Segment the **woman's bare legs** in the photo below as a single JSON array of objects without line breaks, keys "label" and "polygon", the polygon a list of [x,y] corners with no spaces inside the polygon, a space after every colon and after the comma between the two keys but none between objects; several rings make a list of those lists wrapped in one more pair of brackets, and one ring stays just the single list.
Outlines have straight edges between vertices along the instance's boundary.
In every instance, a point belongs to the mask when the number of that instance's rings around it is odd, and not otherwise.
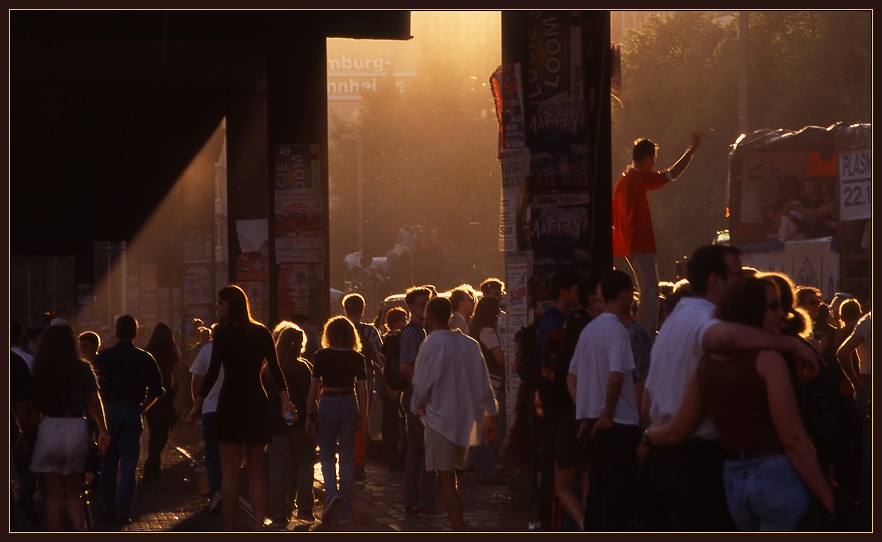
[{"label": "woman's bare legs", "polygon": [[235,531],[235,519],[238,502],[240,469],[241,465],[241,449],[242,443],[236,442],[219,442],[220,457],[222,472],[222,506],[224,531]]},{"label": "woman's bare legs", "polygon": [[83,503],[81,497],[85,480],[84,473],[74,473],[64,477],[64,503],[74,531],[86,531]]},{"label": "woman's bare legs", "polygon": [[264,456],[265,444],[261,443],[245,442],[246,458],[246,463],[249,482],[249,495],[251,502],[253,517],[253,521],[252,530],[258,531],[262,531],[267,508],[268,494],[267,483],[264,471]]},{"label": "woman's bare legs", "polygon": [[581,503],[572,490],[578,469],[576,467],[564,468],[560,468],[555,462],[554,471],[554,490],[559,500],[566,511],[570,516],[579,526],[583,526],[584,506],[584,498]]},{"label": "woman's bare legs", "polygon": [[62,531],[62,504],[64,497],[64,482],[62,473],[42,473],[42,479],[44,494],[45,518],[47,531]]}]

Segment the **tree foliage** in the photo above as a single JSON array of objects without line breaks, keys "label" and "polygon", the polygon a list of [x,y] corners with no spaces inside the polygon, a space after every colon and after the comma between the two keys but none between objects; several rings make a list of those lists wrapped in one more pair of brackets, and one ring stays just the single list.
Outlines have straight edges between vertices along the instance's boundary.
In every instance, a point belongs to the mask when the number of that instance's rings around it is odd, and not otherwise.
[{"label": "tree foliage", "polygon": [[[726,215],[729,146],[738,138],[739,11],[727,18],[718,12],[679,11],[647,19],[641,26],[626,33],[622,41],[622,107],[613,104],[613,170],[617,175],[630,161],[630,152],[634,139],[646,136],[660,145],[657,168],[667,167],[677,160],[690,141],[690,133],[698,129],[706,134],[703,146],[680,181],[649,195],[657,241],[662,278],[672,278],[675,260],[681,260],[698,246],[708,243],[716,230],[728,227]],[[827,126],[839,121],[850,123],[872,121],[872,13],[865,11],[751,11],[748,15],[748,130],[779,128],[797,130],[807,125]]]},{"label": "tree foliage", "polygon": [[346,123],[331,118],[330,138],[333,143],[330,159],[337,164],[331,186],[331,251],[332,271],[344,255],[357,250],[357,209],[355,177],[354,142],[341,140],[342,134],[360,134],[363,142],[365,252],[373,256],[384,256],[393,247],[398,228],[418,226],[427,233],[437,228],[444,265],[423,276],[414,276],[414,283],[434,283],[441,288],[449,288],[465,281],[475,285],[488,276],[502,275],[503,254],[497,250],[499,217],[500,171],[496,156],[497,128],[492,99],[487,82],[495,66],[475,69],[467,63],[451,61],[442,51],[428,51],[422,63],[425,68],[402,90],[389,81],[379,81],[376,93],[364,96],[364,105],[356,122]]}]

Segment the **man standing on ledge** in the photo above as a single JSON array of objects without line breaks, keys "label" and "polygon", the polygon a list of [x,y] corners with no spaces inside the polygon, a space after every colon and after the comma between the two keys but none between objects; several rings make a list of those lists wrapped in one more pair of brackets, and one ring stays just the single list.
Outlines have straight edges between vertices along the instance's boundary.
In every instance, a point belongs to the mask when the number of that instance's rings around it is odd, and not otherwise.
[{"label": "man standing on ledge", "polygon": [[658,280],[656,268],[656,245],[646,191],[661,188],[679,177],[690,163],[703,138],[702,132],[693,132],[692,143],[672,167],[659,171],[654,170],[658,146],[651,140],[642,138],[635,141],[632,153],[633,164],[622,175],[615,184],[612,201],[613,241],[613,256],[625,257],[632,270],[640,294],[639,301],[638,321],[653,334],[657,331],[656,327],[658,308]]}]

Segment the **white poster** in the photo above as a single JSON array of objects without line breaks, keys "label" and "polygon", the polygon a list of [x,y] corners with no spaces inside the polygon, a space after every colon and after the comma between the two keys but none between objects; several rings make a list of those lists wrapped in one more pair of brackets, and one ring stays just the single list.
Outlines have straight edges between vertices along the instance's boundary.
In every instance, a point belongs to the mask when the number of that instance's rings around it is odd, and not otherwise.
[{"label": "white poster", "polygon": [[506,254],[506,288],[508,301],[506,308],[506,327],[503,339],[505,344],[507,379],[507,415],[510,424],[517,392],[520,385],[520,379],[516,371],[516,365],[514,339],[514,334],[528,323],[529,314],[527,286],[530,277],[533,258],[530,251]]},{"label": "white poster", "polygon": [[524,180],[529,171],[530,159],[529,149],[523,148],[513,148],[505,150],[501,158],[502,179],[499,250],[506,252],[513,252],[518,250],[517,233],[518,217],[518,205]]},{"label": "white poster", "polygon": [[849,220],[867,219],[871,217],[871,186],[872,182],[871,149],[862,149],[854,151],[842,151],[839,156],[840,202],[840,219],[844,221]]}]

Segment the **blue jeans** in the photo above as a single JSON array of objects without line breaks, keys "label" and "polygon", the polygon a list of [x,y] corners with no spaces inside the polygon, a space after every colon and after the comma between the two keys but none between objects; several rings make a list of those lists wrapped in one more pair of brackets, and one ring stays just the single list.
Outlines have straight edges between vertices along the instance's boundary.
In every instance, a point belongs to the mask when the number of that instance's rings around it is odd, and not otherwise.
[{"label": "blue jeans", "polygon": [[493,480],[497,478],[501,467],[502,455],[502,447],[507,431],[506,396],[506,392],[504,382],[502,386],[496,393],[496,397],[498,405],[499,411],[495,418],[496,439],[492,442],[488,444],[483,443],[477,446],[475,468],[477,481]]},{"label": "blue jeans", "polygon": [[315,437],[306,434],[303,428],[288,429],[283,433],[273,434],[272,439],[267,449],[269,460],[269,484],[269,505],[268,510],[270,519],[283,519],[288,512],[289,503],[296,498],[297,512],[301,514],[312,513],[314,506],[314,496],[313,489],[314,479]]},{"label": "blue jeans", "polygon": [[110,443],[102,459],[99,479],[100,495],[104,510],[109,513],[113,513],[118,517],[129,517],[136,488],[136,472],[140,451],[140,439],[143,428],[139,405],[109,401],[105,405],[105,410]]},{"label": "blue jeans", "polygon": [[436,473],[426,471],[425,458],[425,428],[419,416],[410,411],[410,399],[413,392],[409,385],[402,395],[402,407],[405,413],[407,448],[404,471],[404,488],[405,506],[413,508],[434,508],[433,488]]},{"label": "blue jeans", "polygon": [[211,411],[202,413],[202,427],[203,431],[205,464],[210,492],[213,495],[222,490],[222,470],[220,460],[220,456],[217,438],[217,428],[218,424],[216,411]]},{"label": "blue jeans", "polygon": [[[351,500],[355,475],[355,438],[358,420],[358,410],[357,401],[354,395],[347,396],[322,396],[318,408],[318,439],[320,461],[325,488],[325,504],[334,496],[342,496],[343,504],[338,515],[342,518],[351,518]],[[337,452],[339,442],[339,489],[337,483],[335,455]]]},{"label": "blue jeans", "polygon": [[724,464],[724,481],[729,511],[738,528],[744,531],[791,531],[795,529],[811,504],[812,495],[784,452],[769,457],[742,461],[727,460]]}]

